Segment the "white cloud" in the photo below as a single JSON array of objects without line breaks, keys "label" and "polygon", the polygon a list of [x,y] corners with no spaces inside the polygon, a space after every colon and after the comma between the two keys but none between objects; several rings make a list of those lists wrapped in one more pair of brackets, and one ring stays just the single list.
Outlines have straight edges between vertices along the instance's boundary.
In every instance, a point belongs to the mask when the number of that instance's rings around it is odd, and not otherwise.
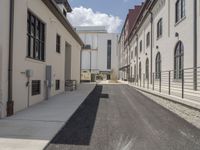
[{"label": "white cloud", "polygon": [[95,12],[90,8],[85,8],[81,6],[82,7],[77,7],[73,8],[73,9],[72,13],[68,14],[68,18],[72,25],[77,26],[105,26],[107,28],[108,32],[112,33],[119,32],[119,28],[122,22],[122,21],[119,17],[99,12]]}]

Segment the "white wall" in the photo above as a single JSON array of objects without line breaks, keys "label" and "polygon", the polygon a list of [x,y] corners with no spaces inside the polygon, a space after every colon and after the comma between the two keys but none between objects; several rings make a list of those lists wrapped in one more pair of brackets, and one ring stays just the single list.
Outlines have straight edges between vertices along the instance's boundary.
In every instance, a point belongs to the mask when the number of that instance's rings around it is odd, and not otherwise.
[{"label": "white wall", "polygon": [[[200,1],[197,1],[197,16],[198,20],[197,18],[198,23],[197,27],[198,25],[198,30],[197,33],[198,37],[197,44],[198,42],[197,55],[198,55],[197,59],[197,63],[198,65],[196,66],[200,67],[200,18],[199,20],[200,16]],[[200,77],[200,72],[199,75]]]},{"label": "white wall", "polygon": [[[193,54],[194,48],[194,29],[193,31],[194,23],[194,5],[193,1],[186,1],[186,8],[185,6],[186,13],[186,17],[182,19],[179,23],[175,23],[175,5],[176,1],[170,0],[159,0],[153,8],[152,12],[153,14],[153,32],[151,33],[153,37],[153,41],[152,46],[153,46],[152,53],[153,57],[152,62],[153,72],[155,72],[155,61],[157,53],[160,52],[161,54],[161,71],[166,71],[174,69],[174,53],[176,45],[180,40],[183,43],[184,47],[184,68],[193,68],[194,52]],[[143,49],[140,54],[139,48],[139,44],[138,47],[138,64],[137,63],[136,55],[131,61],[131,65],[134,71],[134,64],[138,65],[141,60],[142,66],[142,74],[145,74],[145,66],[146,58],[149,58],[149,65],[151,65],[150,52],[150,47],[146,48],[146,34],[151,30],[150,25],[150,14],[140,26],[138,33],[137,31],[138,37],[138,44],[142,39],[143,43]],[[198,14],[197,18],[198,22],[198,39],[197,41],[198,45],[197,54],[198,59],[197,60],[197,66],[200,66],[200,43],[199,39],[200,35],[200,2],[197,0],[198,10]],[[123,62],[127,60],[127,49],[123,47],[123,32],[122,37],[119,43],[119,47],[121,47],[120,52],[120,67],[127,65]],[[157,23],[160,18],[164,19],[163,20],[163,34],[161,38],[157,40]],[[132,40],[130,46],[131,50],[134,53],[137,41],[136,40],[136,34]],[[120,78],[126,78],[126,72],[121,70]],[[177,38],[175,35],[177,32],[179,35]],[[192,77],[193,73],[190,73],[191,78]],[[137,71],[137,76],[140,72]],[[137,70],[140,68],[137,66]],[[134,72],[133,70],[133,74],[135,74]],[[150,73],[150,67],[149,70]]]},{"label": "white wall", "polygon": [[8,59],[9,41],[9,1],[7,0],[1,0],[0,3],[0,40],[0,106],[2,109],[2,105],[4,106],[2,112],[0,112],[0,117],[5,115],[6,105],[6,104],[8,97],[8,91],[7,93],[8,85]]},{"label": "white wall", "polygon": [[[91,65],[93,70],[105,71],[109,71],[113,70],[114,71],[113,75],[114,74],[118,75],[118,56],[117,52],[118,48],[117,46],[118,39],[117,34],[111,33],[106,33],[98,32],[100,33],[94,31],[93,33],[87,31],[83,32],[83,31],[80,32],[77,30],[80,36],[85,43],[86,44],[90,44],[92,49],[91,58],[92,63]],[[82,69],[90,69],[90,51],[86,50],[83,50],[82,55]],[[107,41],[110,40],[112,41],[111,58],[111,69],[107,69]]]},{"label": "white wall", "polygon": [[[65,43],[67,42],[71,47],[71,66],[71,77],[79,82],[80,82],[80,53],[81,47],[79,44],[66,29],[53,14],[41,0],[21,0],[19,1],[15,1],[14,39],[13,48],[14,46],[13,61],[13,91],[14,111],[16,112],[23,109],[27,107],[28,99],[28,89],[26,86],[27,79],[24,73],[27,69],[33,70],[33,75],[30,80],[41,80],[41,94],[36,96],[31,96],[31,87],[29,92],[30,96],[30,106],[39,102],[45,99],[45,93],[46,87],[44,82],[46,78],[46,65],[52,65],[52,83],[51,96],[64,92],[65,70]],[[45,62],[30,59],[26,57],[27,51],[26,47],[27,47],[26,35],[27,33],[27,11],[29,10],[36,16],[45,23],[45,51],[46,57]],[[7,93],[7,79],[8,75],[7,72],[8,44],[8,39],[9,15],[1,17],[2,15],[9,14],[9,0],[0,0],[0,21],[2,26],[0,28],[0,49],[3,54],[0,58],[0,65],[6,68],[0,68],[3,70],[3,74],[0,75],[4,82],[1,86],[3,85],[2,89],[4,90],[2,93]],[[61,53],[56,53],[56,34],[59,34],[61,37]],[[55,91],[55,82],[56,78],[60,80],[60,90]],[[6,102],[7,98],[6,94],[3,101]]]}]

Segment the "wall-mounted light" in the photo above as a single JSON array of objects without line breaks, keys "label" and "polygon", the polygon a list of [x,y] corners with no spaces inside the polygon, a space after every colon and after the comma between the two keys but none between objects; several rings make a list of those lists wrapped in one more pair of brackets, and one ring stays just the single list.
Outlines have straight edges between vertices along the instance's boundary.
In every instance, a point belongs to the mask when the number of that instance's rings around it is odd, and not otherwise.
[{"label": "wall-mounted light", "polygon": [[176,32],[175,35],[175,37],[179,37],[179,33]]}]

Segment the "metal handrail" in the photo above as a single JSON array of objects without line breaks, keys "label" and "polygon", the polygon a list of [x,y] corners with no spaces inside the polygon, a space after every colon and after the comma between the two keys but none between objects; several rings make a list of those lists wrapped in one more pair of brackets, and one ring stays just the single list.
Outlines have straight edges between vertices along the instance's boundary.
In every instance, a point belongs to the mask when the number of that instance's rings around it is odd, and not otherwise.
[{"label": "metal handrail", "polygon": [[[157,91],[161,93],[166,92],[170,95],[178,95],[182,98],[190,98],[192,97],[199,101],[200,97],[200,93],[198,98],[195,94],[200,92],[200,67],[195,67],[197,68],[185,68],[181,70],[173,70],[163,71],[156,73],[152,73],[152,83],[150,83],[150,79],[148,78],[146,78],[146,74],[143,74],[143,78],[134,81],[135,85],[145,88],[152,89],[153,91]],[[194,71],[196,74],[196,76],[194,76]],[[194,95],[192,95],[190,94],[194,93]],[[168,89],[168,93],[167,91]]]}]

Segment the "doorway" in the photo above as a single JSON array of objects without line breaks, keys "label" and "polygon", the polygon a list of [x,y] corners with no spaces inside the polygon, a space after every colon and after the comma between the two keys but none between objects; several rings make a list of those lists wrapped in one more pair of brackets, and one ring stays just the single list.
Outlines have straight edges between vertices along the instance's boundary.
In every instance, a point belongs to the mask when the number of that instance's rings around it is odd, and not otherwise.
[{"label": "doorway", "polygon": [[67,80],[71,80],[71,45],[66,42],[65,47],[65,82]]}]

